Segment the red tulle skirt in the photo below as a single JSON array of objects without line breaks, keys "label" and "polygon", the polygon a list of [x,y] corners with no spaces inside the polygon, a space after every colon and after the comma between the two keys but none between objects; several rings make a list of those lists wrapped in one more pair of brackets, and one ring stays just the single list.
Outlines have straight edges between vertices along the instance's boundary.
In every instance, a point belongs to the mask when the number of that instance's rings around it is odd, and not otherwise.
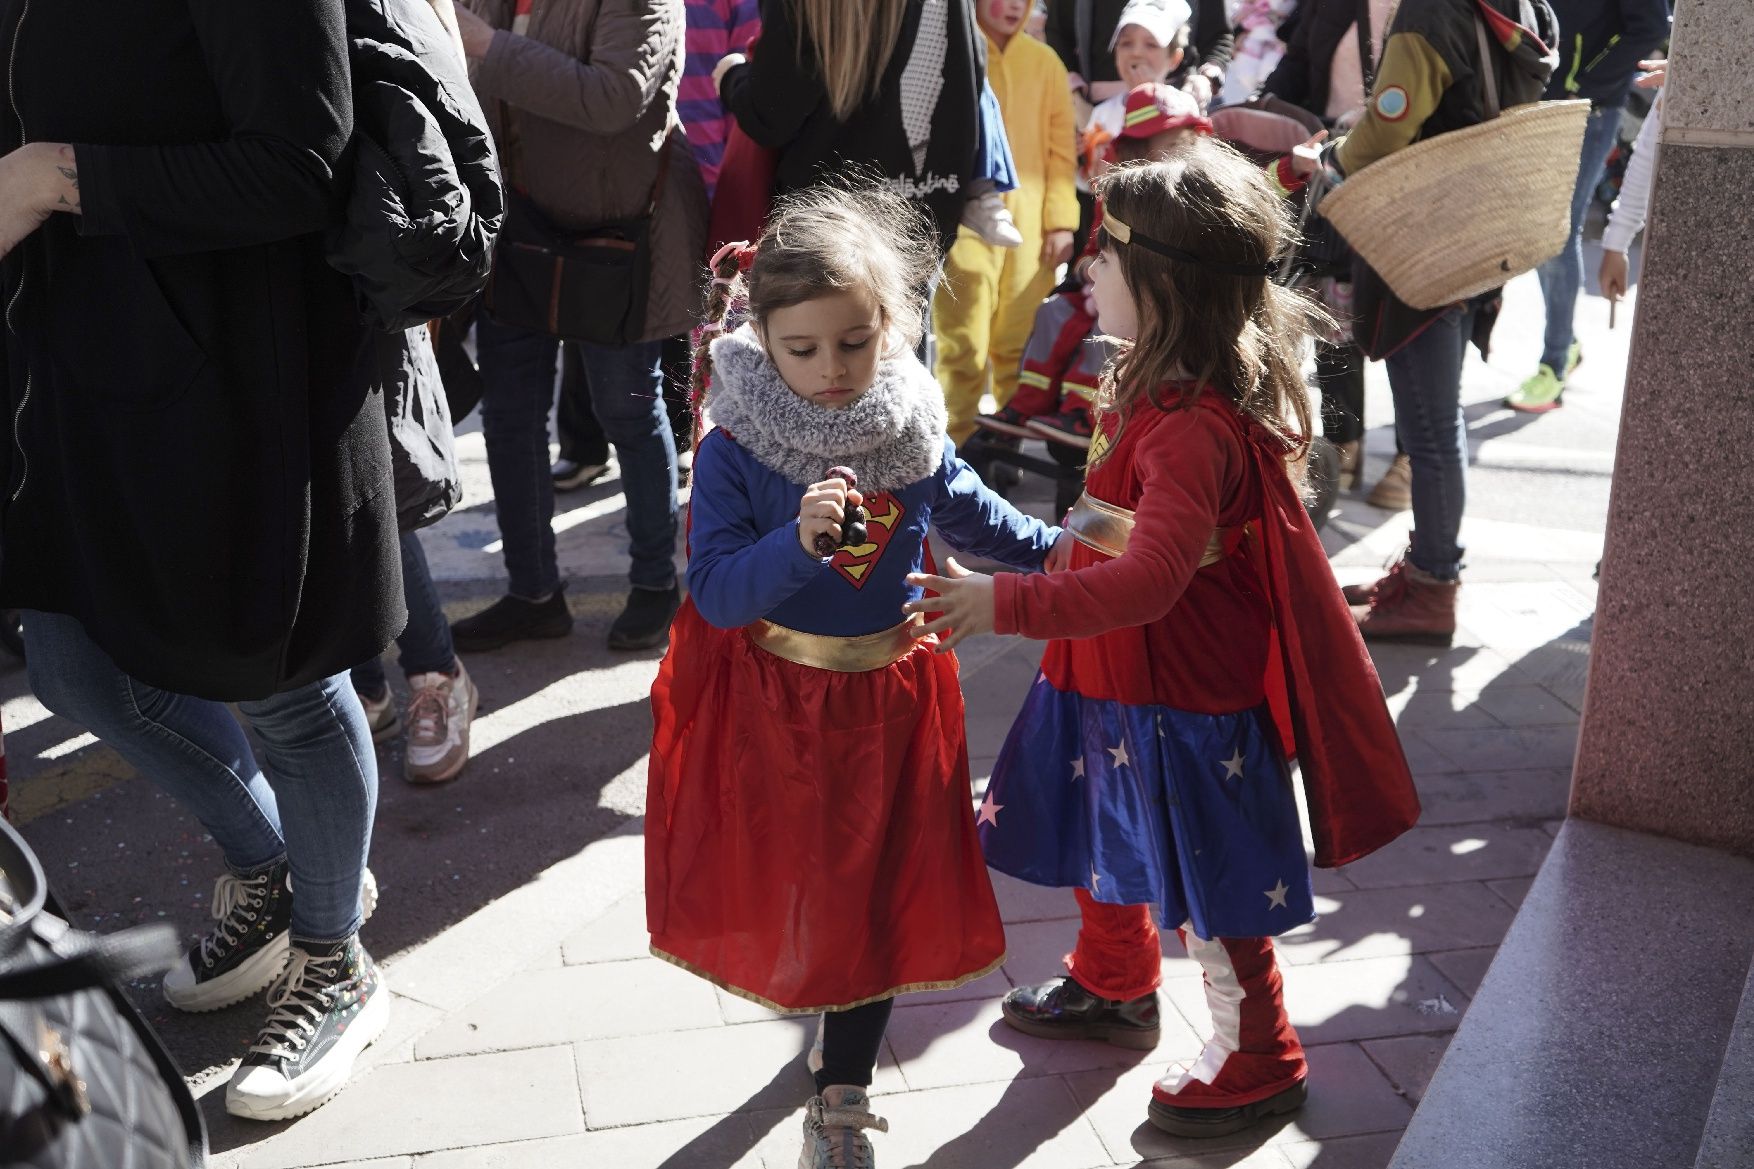
[{"label": "red tulle skirt", "polygon": [[757,647],[742,630],[717,630],[685,602],[653,690],[654,732],[646,824],[648,919],[654,953],[773,1010],[799,1013],[848,1008],[901,993],[955,987],[992,971],[1004,958],[1003,930],[974,827],[959,677],[954,657],[922,645],[891,666],[862,673],[841,673],[795,664]]}]

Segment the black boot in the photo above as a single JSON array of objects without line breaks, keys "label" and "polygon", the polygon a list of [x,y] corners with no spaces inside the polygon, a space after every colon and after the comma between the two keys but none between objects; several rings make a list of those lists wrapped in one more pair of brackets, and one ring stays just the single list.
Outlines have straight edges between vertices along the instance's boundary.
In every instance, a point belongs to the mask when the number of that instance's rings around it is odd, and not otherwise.
[{"label": "black boot", "polygon": [[1015,988],[1001,1001],[1004,1020],[1016,1030],[1041,1038],[1102,1040],[1114,1045],[1147,1051],[1157,1045],[1160,1035],[1160,1009],[1156,992],[1128,1001],[1107,1000],[1094,995],[1068,975],[1044,983]]},{"label": "black boot", "polygon": [[452,624],[452,635],[456,652],[467,653],[494,650],[516,641],[531,639],[552,639],[566,636],[572,631],[573,621],[561,586],[546,601],[534,602],[508,595],[481,612]]},{"label": "black boot", "polygon": [[680,603],[680,592],[677,585],[664,590],[637,588],[631,590],[625,608],[612,625],[608,635],[608,647],[613,650],[643,650],[658,646],[667,639],[670,626]]}]

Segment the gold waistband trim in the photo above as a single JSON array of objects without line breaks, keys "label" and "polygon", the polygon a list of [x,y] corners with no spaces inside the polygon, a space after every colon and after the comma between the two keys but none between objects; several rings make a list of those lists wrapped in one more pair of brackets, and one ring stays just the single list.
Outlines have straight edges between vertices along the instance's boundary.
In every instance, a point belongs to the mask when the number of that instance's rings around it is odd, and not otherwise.
[{"label": "gold waistband trim", "polygon": [[[1087,492],[1082,494],[1068,514],[1065,525],[1078,541],[1098,552],[1111,557],[1118,557],[1126,551],[1135,522],[1134,512],[1092,497]],[[1217,563],[1225,556],[1225,543],[1232,529],[1218,528],[1213,531],[1199,565],[1202,569]]]},{"label": "gold waistband trim", "polygon": [[837,672],[856,673],[881,669],[901,660],[919,643],[911,634],[912,629],[924,620],[918,614],[908,620],[882,632],[854,637],[841,637],[804,633],[763,619],[747,627],[750,639],[758,647],[775,656],[800,665]]}]

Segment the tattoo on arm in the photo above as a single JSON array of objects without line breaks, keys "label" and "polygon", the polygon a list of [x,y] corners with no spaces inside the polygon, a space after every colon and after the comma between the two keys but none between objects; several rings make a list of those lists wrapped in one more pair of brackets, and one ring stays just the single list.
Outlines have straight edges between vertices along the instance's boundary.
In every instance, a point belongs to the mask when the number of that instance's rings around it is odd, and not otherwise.
[{"label": "tattoo on arm", "polygon": [[71,146],[62,146],[60,152],[61,160],[54,165],[62,180],[63,186],[57,197],[56,209],[77,213],[82,209],[79,180],[75,152]]}]

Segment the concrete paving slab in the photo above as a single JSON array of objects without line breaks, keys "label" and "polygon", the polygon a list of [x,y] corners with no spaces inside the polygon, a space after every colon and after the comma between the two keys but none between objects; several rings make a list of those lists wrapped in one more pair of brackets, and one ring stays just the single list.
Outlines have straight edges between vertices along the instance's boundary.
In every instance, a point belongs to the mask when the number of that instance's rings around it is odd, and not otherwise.
[{"label": "concrete paving slab", "polygon": [[1388,1079],[1394,1088],[1416,1104],[1422,1097],[1427,1086],[1451,1040],[1453,1032],[1401,1036],[1363,1041],[1361,1047]]},{"label": "concrete paving slab", "polygon": [[[386,1065],[375,1068],[320,1110],[239,1151],[239,1169],[294,1169],[333,1163],[338,1153],[364,1159],[425,1152],[580,1132],[584,1125],[571,1049],[555,1048]],[[482,1107],[482,1092],[492,1086],[492,1107]]]},{"label": "concrete paving slab", "polygon": [[1428,956],[1433,965],[1455,986],[1470,997],[1476,992],[1488,969],[1497,951],[1496,945],[1434,953]]},{"label": "concrete paving slab", "polygon": [[[1425,956],[1373,958],[1305,965],[1282,964],[1287,1011],[1306,1045],[1338,1043],[1385,1036],[1454,1030],[1467,1006],[1469,998],[1443,976]],[[1201,1036],[1211,1029],[1203,986],[1195,979],[1179,978],[1166,982],[1163,994]]]},{"label": "concrete paving slab", "polygon": [[1047,1040],[1021,1034],[1003,1022],[999,1001],[992,999],[979,1002],[897,1007],[890,1022],[889,1039],[908,1087],[916,1090],[965,1084],[1049,1076],[1095,1068],[1130,1067],[1152,1059],[1194,1058],[1202,1045],[1198,1036],[1173,1012],[1165,1014],[1162,1038],[1155,1052],[1138,1052],[1101,1043]]},{"label": "concrete paving slab", "polygon": [[1534,878],[1530,877],[1486,881],[1487,887],[1514,909],[1519,908],[1533,883]]},{"label": "concrete paving slab", "polygon": [[1513,826],[1501,823],[1417,826],[1376,852],[1342,869],[1346,878],[1362,889],[1529,876],[1535,874],[1553,841],[1538,828]]},{"label": "concrete paving slab", "polygon": [[1523,685],[1515,683],[1488,687],[1473,698],[1471,708],[1483,712],[1502,725],[1514,727],[1535,726],[1575,726],[1579,720],[1579,713],[1542,685]]},{"label": "concrete paving slab", "polygon": [[[1079,1109],[1078,1103],[1063,1080],[1050,1077],[1002,1083],[966,1085],[873,1098],[873,1111],[889,1120],[890,1132],[870,1134],[879,1165],[915,1169],[1097,1169],[1111,1164],[1107,1150]],[[772,1125],[760,1148],[766,1169],[796,1169],[801,1141],[801,1114],[789,1113]]]},{"label": "concrete paving slab", "polygon": [[538,1047],[596,1039],[683,1031],[723,1025],[713,985],[655,957],[633,960],[527,971],[507,980],[475,1002],[454,1013],[420,1039],[415,1050],[421,1059]]},{"label": "concrete paving slab", "polygon": [[[794,1107],[811,1097],[814,1084],[802,1058],[814,1039],[815,1021],[800,1016],[796,1020],[754,1023],[685,1032],[590,1041],[575,1045],[587,1119],[592,1130],[673,1120]],[[887,1052],[879,1061],[873,1092],[901,1092],[906,1086]]]},{"label": "concrete paving slab", "polygon": [[576,931],[562,945],[564,960],[568,965],[636,959],[649,956],[650,937],[646,925],[646,900],[643,892],[628,896],[611,907],[600,917]]},{"label": "concrete paving slab", "polygon": [[1563,819],[1569,797],[1571,777],[1570,767],[1438,774],[1418,773],[1416,781],[1422,807],[1420,825],[1427,826],[1493,821],[1527,822],[1532,820]]},{"label": "concrete paving slab", "polygon": [[1434,729],[1422,731],[1420,737],[1452,762],[1451,770],[1473,772],[1546,768],[1569,769],[1573,764],[1578,733],[1575,726],[1557,727],[1515,727],[1487,733],[1470,730]]},{"label": "concrete paving slab", "polygon": [[1460,883],[1368,890],[1317,897],[1318,921],[1285,934],[1277,941],[1281,962],[1298,965],[1393,957],[1478,945],[1496,945],[1510,925],[1514,914],[1498,897],[1478,883]]},{"label": "concrete paving slab", "polygon": [[747,1117],[735,1115],[627,1127],[557,1138],[478,1147],[424,1155],[415,1160],[414,1169],[647,1169],[764,1169],[755,1148],[756,1135]]},{"label": "concrete paving slab", "polygon": [[1295,1142],[1277,1147],[1292,1169],[1386,1169],[1399,1140],[1399,1133],[1382,1133],[1310,1142]]},{"label": "concrete paving slab", "polygon": [[996,871],[989,871],[1002,919],[1008,927],[1016,923],[1076,919],[1079,913],[1073,889],[1035,885]]}]

